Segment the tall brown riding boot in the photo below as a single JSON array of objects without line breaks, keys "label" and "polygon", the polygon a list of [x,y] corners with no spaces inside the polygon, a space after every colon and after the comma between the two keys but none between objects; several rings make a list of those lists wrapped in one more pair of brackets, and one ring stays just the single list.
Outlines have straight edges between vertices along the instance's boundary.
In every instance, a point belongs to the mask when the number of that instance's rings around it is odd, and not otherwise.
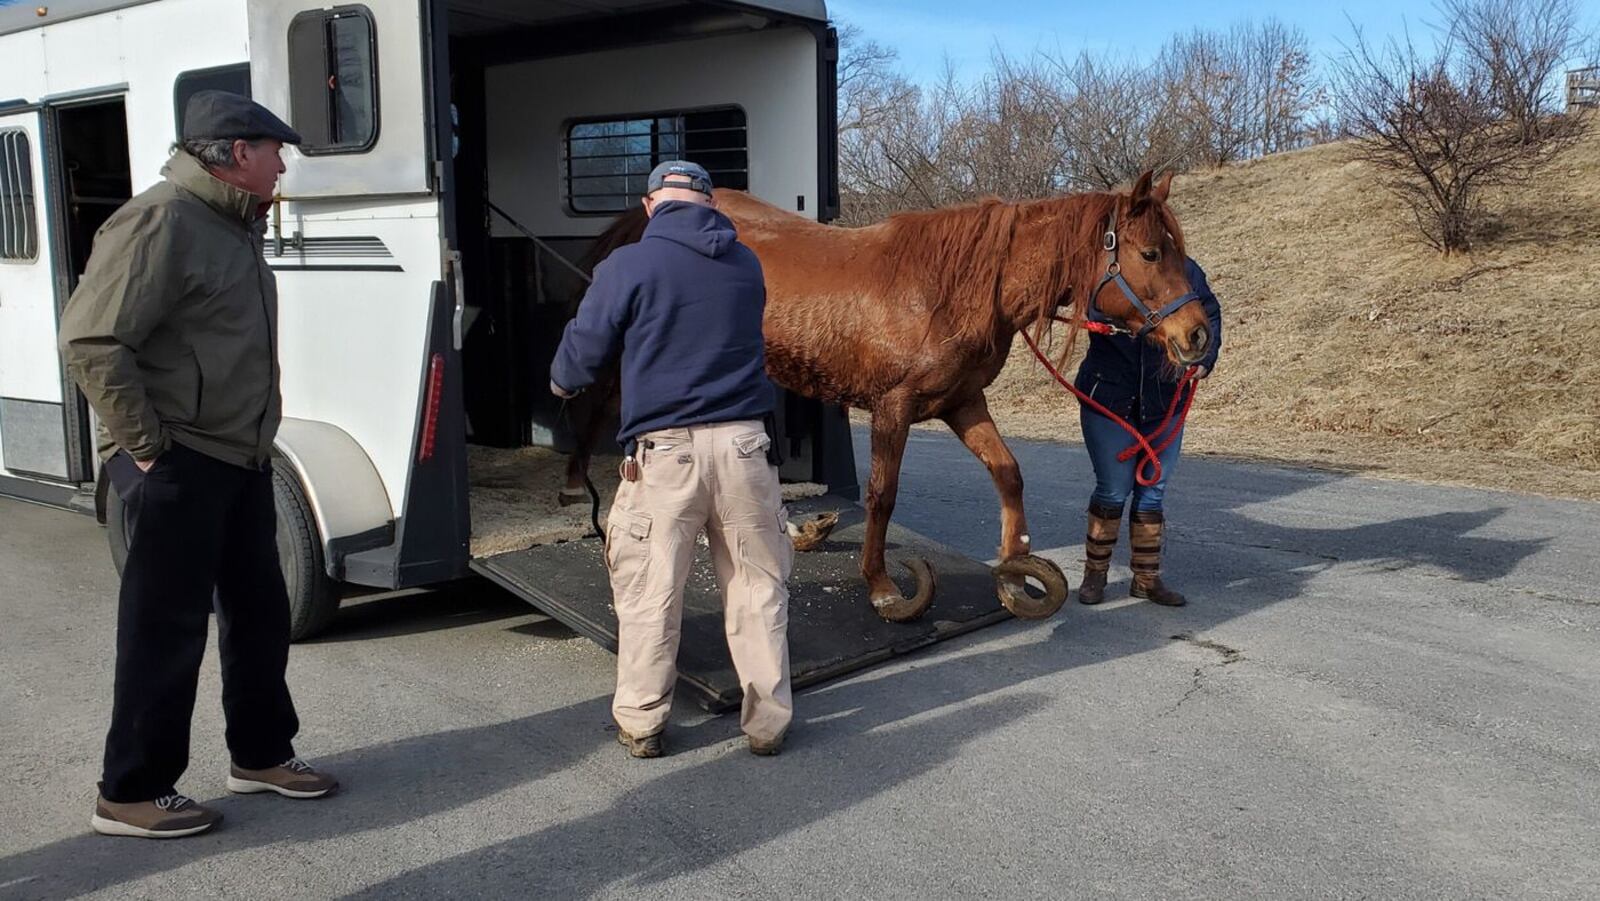
[{"label": "tall brown riding boot", "polygon": [[1079,591],[1079,602],[1086,605],[1094,605],[1103,602],[1108,571],[1113,551],[1117,542],[1121,523],[1122,511],[1121,507],[1109,507],[1091,502],[1088,509],[1086,544],[1086,555],[1083,578]]},{"label": "tall brown riding boot", "polygon": [[1164,524],[1164,514],[1160,511],[1135,511],[1131,514],[1129,526],[1133,579],[1130,594],[1136,598],[1147,599],[1164,606],[1182,606],[1187,602],[1183,595],[1165,586],[1160,577],[1160,571]]}]

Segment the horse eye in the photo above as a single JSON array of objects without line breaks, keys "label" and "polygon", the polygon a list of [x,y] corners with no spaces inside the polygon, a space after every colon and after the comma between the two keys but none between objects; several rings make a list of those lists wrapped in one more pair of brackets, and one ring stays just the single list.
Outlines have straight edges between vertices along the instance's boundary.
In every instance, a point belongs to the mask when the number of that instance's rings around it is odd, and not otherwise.
[{"label": "horse eye", "polygon": [[1160,258],[1160,254],[1159,250],[1152,249],[1148,249],[1141,252],[1141,256],[1145,261],[1153,263],[1158,261]]}]

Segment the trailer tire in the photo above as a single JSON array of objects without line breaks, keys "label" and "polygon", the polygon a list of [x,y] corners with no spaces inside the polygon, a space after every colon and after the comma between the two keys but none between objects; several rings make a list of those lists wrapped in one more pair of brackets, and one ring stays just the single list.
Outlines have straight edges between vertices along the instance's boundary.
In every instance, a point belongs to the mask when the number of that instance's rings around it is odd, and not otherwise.
[{"label": "trailer tire", "polygon": [[[295,642],[312,637],[326,628],[339,608],[341,598],[339,584],[327,576],[322,545],[308,502],[293,472],[280,460],[274,468],[272,478],[275,506],[277,547],[290,609],[290,639]],[[119,576],[124,571],[132,537],[132,524],[129,520],[129,509],[115,490],[107,491],[106,522],[112,561]]]},{"label": "trailer tire", "polygon": [[328,627],[340,605],[341,597],[339,584],[327,576],[322,543],[310,505],[292,469],[281,459],[275,461],[272,477],[277,517],[277,541],[281,567],[289,600],[291,620],[290,638],[294,642],[313,637]]}]

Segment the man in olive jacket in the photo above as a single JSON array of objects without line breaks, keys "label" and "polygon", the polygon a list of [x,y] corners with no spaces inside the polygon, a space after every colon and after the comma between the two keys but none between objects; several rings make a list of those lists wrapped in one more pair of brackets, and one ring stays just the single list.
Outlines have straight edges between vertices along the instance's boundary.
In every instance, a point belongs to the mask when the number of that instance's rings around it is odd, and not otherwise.
[{"label": "man in olive jacket", "polygon": [[263,254],[262,220],[283,169],[281,144],[300,142],[299,135],[264,108],[239,95],[209,90],[196,94],[187,107],[182,139],[158,183],[121,207],[98,232],[86,272],[62,314],[59,343],[69,372],[97,413],[105,468],[133,516],[132,537],[120,591],[113,710],[93,828],[104,834],[165,838],[204,832],[221,816],[178,793],[176,783],[188,763],[190,724],[213,598],[217,615],[231,790],[307,798],[327,795],[338,783],[296,758],[291,742],[299,724],[285,679],[289,638],[289,608],[276,547],[270,451],[282,415],[276,347],[276,288]]}]

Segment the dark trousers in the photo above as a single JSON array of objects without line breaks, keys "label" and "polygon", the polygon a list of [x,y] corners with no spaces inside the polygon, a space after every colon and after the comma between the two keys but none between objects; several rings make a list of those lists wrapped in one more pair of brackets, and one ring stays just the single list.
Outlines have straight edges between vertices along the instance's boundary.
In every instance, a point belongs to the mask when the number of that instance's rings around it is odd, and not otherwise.
[{"label": "dark trousers", "polygon": [[218,625],[227,744],[234,764],[250,769],[270,768],[294,756],[291,742],[299,724],[285,679],[289,640],[289,608],[276,545],[274,503],[270,472],[240,468],[175,444],[144,474],[121,452],[106,464],[114,485],[132,513],[132,541],[123,573],[119,602],[113,714],[106,743],[101,795],[110,802],[145,802],[171,793],[188,764],[191,721],[200,667],[208,635],[208,614],[215,608]]}]

